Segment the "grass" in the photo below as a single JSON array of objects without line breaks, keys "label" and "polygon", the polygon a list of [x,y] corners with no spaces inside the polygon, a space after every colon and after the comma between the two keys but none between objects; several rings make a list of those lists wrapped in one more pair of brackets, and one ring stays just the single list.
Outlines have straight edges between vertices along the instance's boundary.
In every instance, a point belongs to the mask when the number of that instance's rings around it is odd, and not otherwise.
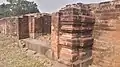
[{"label": "grass", "polygon": [[19,48],[17,40],[14,38],[8,37],[4,35],[0,35],[0,67],[48,67],[44,64],[49,64],[49,61],[48,63],[46,59],[41,59],[41,60],[33,58],[34,57],[28,56],[25,54],[28,53],[22,50],[24,49]]}]

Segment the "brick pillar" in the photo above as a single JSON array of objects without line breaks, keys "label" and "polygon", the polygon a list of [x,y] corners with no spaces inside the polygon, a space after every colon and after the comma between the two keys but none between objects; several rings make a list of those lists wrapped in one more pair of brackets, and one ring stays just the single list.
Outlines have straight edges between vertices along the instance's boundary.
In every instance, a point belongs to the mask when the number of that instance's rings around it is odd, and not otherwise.
[{"label": "brick pillar", "polygon": [[34,30],[35,24],[35,17],[33,16],[29,16],[29,34],[30,38],[33,38],[34,40],[35,36],[35,28]]},{"label": "brick pillar", "polygon": [[4,34],[7,34],[7,22],[6,20],[4,30]]},{"label": "brick pillar", "polygon": [[52,20],[51,27],[52,25],[51,29],[52,27],[51,32],[52,30],[51,37],[52,35],[51,40],[51,44],[52,48],[51,46],[53,53],[53,57],[56,61],[57,60],[59,55],[58,54],[58,48],[59,34],[59,13],[56,13],[52,14]]},{"label": "brick pillar", "polygon": [[51,33],[52,37],[52,48],[54,55],[53,53],[54,59],[55,57],[57,61],[67,66],[64,67],[88,67],[92,62],[92,47],[93,43],[92,32],[94,24],[94,18],[91,17],[90,14],[86,15],[81,15],[79,14],[80,10],[80,9],[75,8],[71,7],[72,8],[68,8],[60,10],[58,15],[55,16],[54,14],[52,17],[52,35]]}]

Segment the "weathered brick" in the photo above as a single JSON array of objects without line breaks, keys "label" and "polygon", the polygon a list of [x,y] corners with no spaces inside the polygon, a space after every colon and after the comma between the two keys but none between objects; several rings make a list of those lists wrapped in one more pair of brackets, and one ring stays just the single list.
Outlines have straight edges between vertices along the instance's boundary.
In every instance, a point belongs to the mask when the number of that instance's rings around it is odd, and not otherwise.
[{"label": "weathered brick", "polygon": [[78,51],[74,51],[70,49],[65,48],[61,48],[60,53],[60,55],[59,59],[64,60],[60,62],[63,62],[65,61],[70,62],[74,62],[78,60]]},{"label": "weathered brick", "polygon": [[25,16],[22,18],[17,19],[19,20],[18,25],[19,29],[18,32],[19,30],[19,35],[18,35],[20,40],[21,39],[29,38],[29,27],[28,16]]},{"label": "weathered brick", "polygon": [[[69,65],[69,67],[84,67],[79,65],[81,65],[81,63],[86,62],[90,59],[91,59],[92,55],[92,49],[90,50],[86,50],[87,47],[92,48],[93,42],[92,34],[93,28],[93,27],[95,20],[92,16],[88,15],[87,12],[89,12],[89,10],[88,10],[84,8],[83,8],[83,6],[80,6],[82,9],[74,7],[77,4],[72,4],[74,5],[69,5],[59,11],[60,13],[55,17],[60,17],[56,20],[58,21],[55,23],[55,19],[53,17],[52,19],[53,27],[57,29],[52,30],[52,34],[54,34],[52,38],[54,38],[54,39],[51,41],[56,43],[53,44],[52,42],[52,48],[56,54],[54,55],[58,55],[58,61],[64,64]],[[84,51],[79,52],[80,49]],[[55,40],[55,35],[57,39]],[[85,5],[84,7],[88,8]],[[84,13],[84,11],[86,11],[86,13]],[[80,54],[82,54],[82,55],[78,55]],[[85,10],[81,10],[84,9],[85,9]],[[81,53],[86,53],[84,54]],[[74,64],[75,63],[77,64]]]}]

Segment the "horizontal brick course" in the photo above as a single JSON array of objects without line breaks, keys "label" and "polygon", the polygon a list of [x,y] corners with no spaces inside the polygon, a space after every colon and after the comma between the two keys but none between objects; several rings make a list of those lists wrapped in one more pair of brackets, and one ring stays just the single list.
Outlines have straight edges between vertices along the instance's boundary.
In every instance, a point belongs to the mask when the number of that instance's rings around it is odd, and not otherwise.
[{"label": "horizontal brick course", "polygon": [[[79,7],[82,7],[80,8],[76,8],[75,5],[77,4],[72,5],[74,6],[67,6],[59,11],[58,15],[56,15],[56,17],[57,19],[52,18],[53,22],[52,20],[53,25],[52,26],[54,30],[52,30],[52,37],[53,35],[52,39],[54,40],[51,41],[56,43],[52,43],[52,47],[56,46],[56,50],[53,48],[55,54],[53,55],[56,56],[56,54],[58,58],[57,60],[62,63],[68,65],[68,67],[83,67],[83,65],[86,65],[82,63],[86,63],[88,65],[90,65],[85,62],[89,62],[87,61],[91,60],[92,54],[92,49],[88,49],[88,50],[85,48],[92,48],[93,42],[92,33],[95,20],[91,15],[90,17],[90,11],[86,9],[88,7],[84,6],[85,5]],[[55,36],[57,39],[53,39]],[[82,51],[80,52],[79,50],[81,49]],[[83,6],[85,7],[84,9]]]}]

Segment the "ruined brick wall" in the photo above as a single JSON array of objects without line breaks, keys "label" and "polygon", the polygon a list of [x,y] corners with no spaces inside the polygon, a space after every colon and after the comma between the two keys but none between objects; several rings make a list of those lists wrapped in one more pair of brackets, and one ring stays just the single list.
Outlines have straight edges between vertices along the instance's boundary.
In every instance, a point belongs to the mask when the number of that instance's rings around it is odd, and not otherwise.
[{"label": "ruined brick wall", "polygon": [[35,38],[41,35],[46,34],[50,34],[51,32],[51,16],[48,14],[44,14],[36,13],[38,14],[33,15],[35,14],[30,15],[32,14],[29,15],[29,14],[19,17],[12,17],[4,18],[0,19],[0,31],[4,34],[5,34],[13,36],[18,36],[18,38],[22,39],[30,37],[31,38]]},{"label": "ruined brick wall", "polygon": [[35,31],[36,37],[37,37],[43,34],[44,33],[43,30],[45,28],[44,25],[43,17],[42,16],[38,18],[36,16],[35,21]]},{"label": "ruined brick wall", "polygon": [[18,25],[17,27],[18,22],[18,18],[16,17],[12,17],[10,18],[2,18],[0,21],[0,29],[1,33],[8,35],[17,36],[18,30]]},{"label": "ruined brick wall", "polygon": [[5,33],[6,29],[6,27],[5,23],[6,25],[6,20],[2,19],[0,21],[0,33],[5,34],[6,32]]},{"label": "ruined brick wall", "polygon": [[18,18],[18,22],[19,20],[18,25],[18,38],[21,39],[29,38],[30,37],[29,34],[29,21],[28,23],[29,19],[28,16],[23,16],[23,18]]},{"label": "ruined brick wall", "polygon": [[[26,21],[28,24],[29,33],[29,37],[34,39],[35,38],[38,36],[40,36],[43,32],[43,27],[44,29],[43,25],[44,26],[43,22],[44,24],[43,19],[41,16],[28,15],[24,15],[27,17],[28,21]],[[24,18],[25,17],[21,18],[24,19]],[[24,23],[23,20],[22,22]]]},{"label": "ruined brick wall", "polygon": [[50,34],[51,32],[51,16],[49,15],[45,15],[41,16],[43,17],[43,28],[44,26],[43,30],[43,34]]},{"label": "ruined brick wall", "polygon": [[7,34],[13,36],[17,36],[18,32],[18,17],[14,17],[16,18],[7,18],[6,21],[6,27],[7,25],[6,30]]},{"label": "ruined brick wall", "polygon": [[33,16],[29,16],[29,29],[30,37],[35,38],[41,35],[51,34],[51,16],[46,14],[47,15]]},{"label": "ruined brick wall", "polygon": [[119,47],[120,40],[119,42],[120,38],[120,20],[119,22],[120,18],[119,19],[120,15],[120,4],[119,4],[120,2],[118,1],[110,1],[108,2],[104,2],[100,3],[98,8],[96,9],[98,10],[95,10],[94,14],[96,18],[96,22],[94,31],[94,35],[95,39],[94,44],[93,55],[94,57],[93,64],[97,65],[97,67],[120,67],[120,60],[119,55],[120,57],[119,51],[120,53],[120,45]]},{"label": "ruined brick wall", "polygon": [[[51,32],[51,15],[47,13],[37,13],[33,14],[27,14],[24,16],[29,16],[29,21],[31,22],[36,25],[32,25],[35,26],[35,28],[36,32],[40,32],[42,34],[50,34]],[[34,22],[35,23],[33,23],[33,22]],[[30,22],[30,24],[31,24],[31,23]],[[32,28],[31,27],[31,29],[32,29]]]},{"label": "ruined brick wall", "polygon": [[77,4],[67,5],[66,7],[61,9],[58,13],[53,15],[52,18],[52,34],[51,32],[52,38],[52,42],[51,44],[53,52],[54,58],[56,60],[66,65],[68,66],[66,67],[88,67],[92,62],[92,49],[93,41],[92,34],[94,23],[95,21],[90,12],[90,11],[87,6],[81,3],[79,3]]},{"label": "ruined brick wall", "polygon": [[30,38],[35,38],[41,35],[45,35],[43,34],[47,35],[45,34],[51,34],[51,15],[50,15],[46,13],[41,13],[37,14],[33,15],[35,14],[30,15],[32,14],[28,15],[30,14],[28,14],[24,16],[28,16],[29,20],[28,23],[29,21],[29,30]]}]

